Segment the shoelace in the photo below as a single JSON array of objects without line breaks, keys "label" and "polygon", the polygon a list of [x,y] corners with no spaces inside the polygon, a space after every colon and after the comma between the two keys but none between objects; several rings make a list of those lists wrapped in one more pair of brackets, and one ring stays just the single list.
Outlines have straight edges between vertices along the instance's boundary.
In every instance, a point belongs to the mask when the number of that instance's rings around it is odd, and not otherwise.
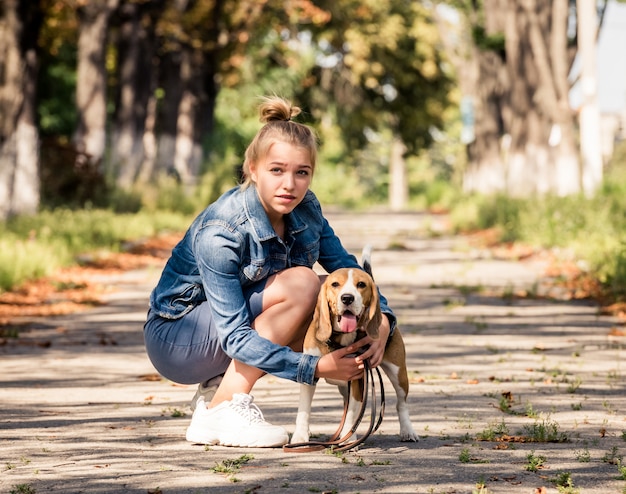
[{"label": "shoelace", "polygon": [[249,396],[244,396],[237,400],[233,399],[230,404],[232,408],[246,420],[249,424],[258,423],[265,423],[264,418],[262,413],[258,406],[252,402],[253,398]]}]

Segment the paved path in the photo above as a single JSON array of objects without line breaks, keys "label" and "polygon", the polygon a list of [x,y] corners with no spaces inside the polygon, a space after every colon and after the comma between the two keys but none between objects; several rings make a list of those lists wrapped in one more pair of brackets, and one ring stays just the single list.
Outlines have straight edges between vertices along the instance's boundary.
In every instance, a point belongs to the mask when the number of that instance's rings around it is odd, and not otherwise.
[{"label": "paved path", "polygon": [[[421,215],[375,213],[357,216],[334,213],[329,218],[349,249],[357,254],[365,242],[373,243],[375,276],[397,313],[406,341],[411,382],[409,401],[413,423],[422,440],[414,444],[397,442],[398,427],[391,388],[383,427],[356,452],[287,454],[278,449],[245,449],[193,446],[183,440],[195,388],[158,380],[143,350],[141,329],[149,293],[159,270],[138,271],[102,281],[116,287],[105,307],[69,316],[33,320],[32,328],[0,348],[0,493],[22,492],[105,493],[309,493],[534,493],[539,487],[556,494],[555,478],[574,483],[570,493],[619,494],[626,490],[626,472],[620,473],[619,462],[626,451],[626,395],[624,375],[624,337],[612,336],[617,321],[599,316],[593,305],[506,297],[521,288],[541,292],[545,263],[540,260],[515,262],[492,259],[488,253],[468,246],[464,239],[429,236],[425,232],[438,229],[437,220]],[[297,384],[266,376],[253,392],[267,419],[292,431],[297,405]],[[342,405],[334,387],[321,383],[314,402],[313,432],[322,436],[335,431]],[[548,437],[562,442],[527,442]],[[230,472],[219,472],[230,462]]]}]

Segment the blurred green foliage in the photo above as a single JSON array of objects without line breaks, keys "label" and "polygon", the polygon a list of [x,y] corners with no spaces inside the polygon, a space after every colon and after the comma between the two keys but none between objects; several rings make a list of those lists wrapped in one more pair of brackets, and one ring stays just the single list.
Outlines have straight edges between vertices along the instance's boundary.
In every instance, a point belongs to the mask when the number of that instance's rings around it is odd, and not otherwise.
[{"label": "blurred green foliage", "polygon": [[42,50],[38,86],[38,103],[37,108],[41,137],[54,136],[71,136],[76,126],[78,116],[76,106],[67,102],[74,102],[76,83],[76,44],[65,43],[53,54],[46,50]]}]

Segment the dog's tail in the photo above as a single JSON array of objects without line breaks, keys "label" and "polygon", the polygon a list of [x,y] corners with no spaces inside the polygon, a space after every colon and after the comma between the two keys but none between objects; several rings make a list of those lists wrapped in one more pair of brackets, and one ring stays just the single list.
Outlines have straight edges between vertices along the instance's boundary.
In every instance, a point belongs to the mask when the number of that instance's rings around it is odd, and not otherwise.
[{"label": "dog's tail", "polygon": [[363,247],[362,253],[361,260],[364,271],[367,272],[373,279],[372,267],[371,263],[372,245],[368,244]]}]

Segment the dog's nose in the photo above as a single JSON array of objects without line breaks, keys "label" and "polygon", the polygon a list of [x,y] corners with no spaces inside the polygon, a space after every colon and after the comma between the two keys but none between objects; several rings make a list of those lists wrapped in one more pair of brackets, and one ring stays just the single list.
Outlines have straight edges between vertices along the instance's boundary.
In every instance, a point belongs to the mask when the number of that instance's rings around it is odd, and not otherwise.
[{"label": "dog's nose", "polygon": [[355,299],[354,295],[350,294],[344,294],[342,295],[341,296],[341,300],[344,305],[350,305],[354,300]]}]

